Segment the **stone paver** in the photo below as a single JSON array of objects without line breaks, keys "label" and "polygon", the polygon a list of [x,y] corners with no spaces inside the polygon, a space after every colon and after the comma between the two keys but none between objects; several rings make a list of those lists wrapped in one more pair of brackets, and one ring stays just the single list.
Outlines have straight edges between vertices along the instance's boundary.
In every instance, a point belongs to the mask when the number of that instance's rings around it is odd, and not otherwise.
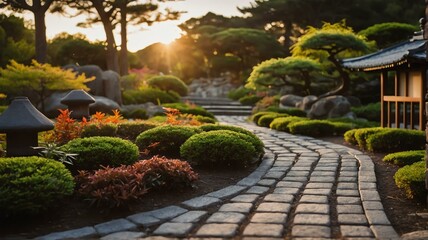
[{"label": "stone paver", "polygon": [[184,201],[179,204],[146,212],[136,213],[127,217],[77,229],[53,233],[35,238],[44,240],[57,239],[86,239],[91,238],[107,240],[118,239],[149,239],[153,240],[174,239],[261,239],[399,239],[399,235],[395,231],[386,215],[378,193],[374,164],[370,157],[357,150],[305,136],[295,136],[287,133],[260,127],[247,122],[245,117],[233,116],[217,116],[220,122],[242,127],[258,135],[265,145],[265,154],[261,163],[253,172],[233,185]]}]

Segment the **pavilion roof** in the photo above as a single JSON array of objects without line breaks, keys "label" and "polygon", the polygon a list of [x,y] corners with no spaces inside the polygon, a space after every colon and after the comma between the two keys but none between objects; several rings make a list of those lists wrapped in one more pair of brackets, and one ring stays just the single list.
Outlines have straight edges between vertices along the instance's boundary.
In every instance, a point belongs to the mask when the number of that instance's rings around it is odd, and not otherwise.
[{"label": "pavilion roof", "polygon": [[414,61],[418,62],[425,61],[426,57],[426,40],[420,39],[412,39],[397,44],[370,54],[355,58],[343,59],[341,63],[346,68],[354,70],[370,71],[391,68],[410,62]]}]

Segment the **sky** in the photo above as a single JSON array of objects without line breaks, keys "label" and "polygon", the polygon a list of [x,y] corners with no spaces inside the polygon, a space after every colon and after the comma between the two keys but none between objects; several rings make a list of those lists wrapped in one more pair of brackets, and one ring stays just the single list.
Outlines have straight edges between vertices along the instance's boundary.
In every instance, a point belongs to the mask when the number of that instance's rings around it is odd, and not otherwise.
[{"label": "sky", "polygon": [[[167,6],[174,10],[182,11],[186,11],[179,20],[157,23],[150,26],[128,26],[128,51],[135,52],[153,43],[158,42],[168,43],[181,36],[181,32],[177,25],[193,17],[199,17],[211,12],[229,17],[232,16],[242,16],[237,7],[249,6],[255,0],[182,0],[182,1],[163,3],[162,6]],[[56,14],[50,14],[46,15],[47,34],[48,39],[51,39],[61,32],[67,32],[71,34],[80,33],[85,34],[88,39],[92,41],[100,40],[105,42],[105,34],[101,24],[94,25],[90,28],[81,28],[76,26],[77,23],[84,20],[85,16],[81,16],[74,18],[69,18]],[[118,45],[120,44],[120,29],[117,29],[115,38]],[[26,14],[25,19],[32,19],[32,15]]]}]

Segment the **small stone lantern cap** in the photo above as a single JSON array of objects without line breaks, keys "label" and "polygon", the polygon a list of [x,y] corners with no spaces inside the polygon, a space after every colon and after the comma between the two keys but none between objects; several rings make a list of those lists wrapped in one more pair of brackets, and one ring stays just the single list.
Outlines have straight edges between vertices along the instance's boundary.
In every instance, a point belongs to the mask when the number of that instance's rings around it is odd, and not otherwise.
[{"label": "small stone lantern cap", "polygon": [[67,106],[74,105],[79,105],[86,104],[88,105],[95,102],[95,100],[93,97],[83,90],[72,90],[63,98],[61,99],[61,103],[67,105]]},{"label": "small stone lantern cap", "polygon": [[11,103],[7,109],[0,115],[0,132],[5,133],[21,131],[26,131],[37,132],[46,131],[50,130],[54,128],[53,122],[35,108],[31,103],[27,97],[16,97]]}]

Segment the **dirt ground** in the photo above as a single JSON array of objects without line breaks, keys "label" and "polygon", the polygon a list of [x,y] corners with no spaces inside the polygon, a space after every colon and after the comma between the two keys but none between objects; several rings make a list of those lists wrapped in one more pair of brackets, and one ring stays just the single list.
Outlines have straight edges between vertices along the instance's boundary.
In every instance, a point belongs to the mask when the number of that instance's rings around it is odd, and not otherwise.
[{"label": "dirt ground", "polygon": [[[113,210],[102,210],[94,208],[88,208],[87,204],[77,199],[71,199],[58,203],[58,206],[47,214],[34,218],[29,218],[10,220],[0,220],[0,239],[24,239],[42,235],[57,231],[62,231],[95,224],[113,219],[127,216],[137,212],[147,211],[173,204],[176,204],[193,197],[205,194],[235,183],[249,174],[254,169],[248,169],[245,171],[218,171],[214,172],[210,171],[195,169],[195,171],[199,173],[200,179],[195,185],[193,189],[172,190],[164,191],[152,192],[144,197],[141,202],[131,205],[127,208],[121,208]],[[383,154],[375,154],[367,153],[373,160],[376,166],[376,173],[378,181],[378,187],[385,210],[396,231],[400,234],[421,230],[428,230],[428,210],[425,204],[414,200],[406,199],[403,191],[397,188],[392,177],[398,168],[393,165],[387,164],[381,161]],[[343,142],[343,138],[339,137],[325,138],[324,140],[352,147]]]}]

